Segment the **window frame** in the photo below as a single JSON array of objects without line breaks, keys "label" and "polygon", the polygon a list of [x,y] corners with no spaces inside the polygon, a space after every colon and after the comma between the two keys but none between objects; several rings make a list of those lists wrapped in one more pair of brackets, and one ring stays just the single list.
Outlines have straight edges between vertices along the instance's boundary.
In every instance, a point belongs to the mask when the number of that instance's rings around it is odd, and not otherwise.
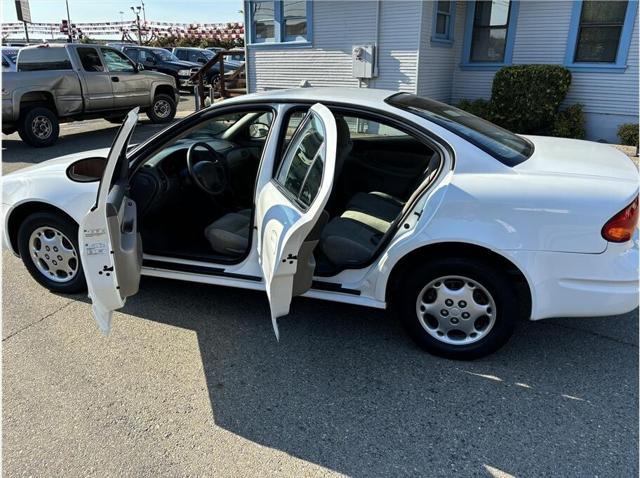
[{"label": "window frame", "polygon": [[578,41],[583,4],[583,0],[574,0],[571,16],[564,66],[574,71],[589,72],[602,72],[623,73],[626,69],[629,50],[631,45],[633,30],[638,8],[638,0],[628,0],[624,23],[621,30],[615,62],[575,62],[575,55],[578,44]]},{"label": "window frame", "polygon": [[[297,150],[300,145],[295,146],[298,135],[306,128],[307,124],[315,119],[320,120],[309,108],[305,116],[296,129],[282,155],[275,173],[272,177],[272,181],[281,192],[297,207],[304,213],[308,210],[317,198],[317,193],[308,205],[301,198],[302,192],[310,173],[319,157],[322,155],[323,166],[320,183],[325,174],[326,156],[326,130],[323,131],[324,135],[322,143],[312,160],[306,172],[297,194],[286,187],[286,175],[283,183],[279,177],[285,166],[288,154]],[[325,125],[320,121],[321,126],[325,129]],[[291,116],[287,114],[287,119]],[[285,126],[284,122],[281,127]]]},{"label": "window frame", "polygon": [[471,60],[471,52],[474,22],[477,0],[471,0],[465,4],[467,9],[466,13],[464,39],[462,54],[462,61],[460,67],[464,69],[489,70],[495,70],[512,64],[513,52],[517,27],[517,22],[520,4],[520,0],[510,0],[510,5],[506,27],[507,29],[504,57],[502,62],[479,62]]},{"label": "window frame", "polygon": [[[245,12],[245,26],[247,43],[247,47],[270,48],[293,47],[311,47],[313,39],[313,0],[304,0],[306,9],[306,15],[307,31],[306,36],[287,36],[285,30],[284,7],[283,0],[245,0],[244,4]],[[268,2],[273,4],[274,12],[274,37],[272,41],[255,41],[254,21],[252,7],[254,3]]]},{"label": "window frame", "polygon": [[[105,46],[101,46],[99,50],[99,54],[104,64],[105,72],[122,73],[134,73],[138,70],[136,66],[128,56],[123,52],[113,48]],[[108,51],[114,52],[117,55],[122,55],[124,60],[131,66],[131,70],[113,70],[109,68],[105,54]]]},{"label": "window frame", "polygon": [[[455,0],[450,0],[450,10],[448,13],[439,11],[440,0],[436,0],[434,3],[434,7],[432,23],[432,29],[431,42],[438,46],[452,47],[454,41],[455,25],[455,16],[457,5]],[[437,18],[439,14],[447,15],[446,30],[446,34],[441,34],[437,33]]]},{"label": "window frame", "polygon": [[[84,45],[76,48],[76,53],[80,63],[81,68],[84,73],[90,73],[94,74],[96,73],[100,74],[109,73],[104,59],[99,48],[95,46],[89,45]],[[102,66],[102,71],[97,71],[87,70],[83,62],[80,50],[95,50],[96,56],[100,62]]]}]

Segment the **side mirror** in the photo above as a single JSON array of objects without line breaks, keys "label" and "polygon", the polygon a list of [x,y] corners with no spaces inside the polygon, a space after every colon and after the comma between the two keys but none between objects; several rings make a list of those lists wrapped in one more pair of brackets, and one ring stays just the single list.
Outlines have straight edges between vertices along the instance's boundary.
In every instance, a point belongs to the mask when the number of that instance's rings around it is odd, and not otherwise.
[{"label": "side mirror", "polygon": [[137,66],[137,70],[139,71],[144,70],[144,65],[142,63],[138,63]]},{"label": "side mirror", "polygon": [[263,123],[254,123],[249,126],[249,134],[250,138],[255,139],[261,139],[265,138],[268,134],[269,130],[269,126]]}]

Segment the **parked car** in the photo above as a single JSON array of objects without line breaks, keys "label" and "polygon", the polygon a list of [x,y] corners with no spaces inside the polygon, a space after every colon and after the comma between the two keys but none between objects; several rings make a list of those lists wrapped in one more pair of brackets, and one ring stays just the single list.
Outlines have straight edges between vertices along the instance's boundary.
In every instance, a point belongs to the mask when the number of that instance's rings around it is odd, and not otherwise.
[{"label": "parked car", "polygon": [[194,62],[183,61],[179,59],[168,50],[163,48],[147,47],[134,45],[121,47],[121,51],[127,55],[133,61],[143,65],[146,70],[156,71],[173,76],[179,88],[183,90],[190,90],[193,85],[189,79],[192,75],[200,69],[201,64]]},{"label": "parked car", "polygon": [[[234,49],[230,51],[238,52],[235,54],[227,55],[225,61],[234,62],[235,66],[238,67],[245,63],[245,52],[242,50]],[[206,49],[214,53],[214,54],[220,51],[223,51],[224,49],[217,47],[208,47]]]},{"label": "parked car", "polygon": [[137,110],[130,112],[110,149],[68,155],[3,177],[4,244],[21,257],[34,279],[54,292],[73,293],[88,287],[94,317],[103,332],[110,331],[112,312],[138,291],[140,274],[266,291],[275,333],[279,336],[277,318],[289,313],[292,297],[297,295],[376,308],[390,308],[398,315],[415,341],[431,353],[468,360],[493,352],[506,342],[520,318],[576,317],[621,314],[638,306],[638,245],[633,239],[638,219],[638,173],[628,156],[607,145],[576,140],[516,135],[454,107],[414,95],[374,89],[304,88],[235,97],[197,112],[130,150],[127,145],[137,120]]},{"label": "parked car", "polygon": [[57,140],[60,122],[83,120],[91,118],[103,118],[120,123],[132,107],[139,106],[154,123],[164,123],[172,120],[175,115],[179,95],[173,78],[160,73],[143,71],[119,51],[106,46],[82,44],[59,45],[28,47],[21,49],[18,55],[16,72],[3,72],[2,107],[3,133],[10,134],[17,130],[23,141],[34,146],[49,146]]},{"label": "parked car", "polygon": [[[196,48],[192,47],[175,47],[172,51],[175,56],[181,60],[197,63],[201,66],[205,64],[215,56],[215,53],[207,49]],[[220,73],[220,67],[218,62],[207,71],[204,80],[206,84],[214,84],[218,81]],[[233,73],[240,65],[235,60],[228,60],[224,58],[225,76]]]},{"label": "parked car", "polygon": [[2,72],[9,71],[16,71],[16,60],[19,48],[7,47],[2,47]]}]

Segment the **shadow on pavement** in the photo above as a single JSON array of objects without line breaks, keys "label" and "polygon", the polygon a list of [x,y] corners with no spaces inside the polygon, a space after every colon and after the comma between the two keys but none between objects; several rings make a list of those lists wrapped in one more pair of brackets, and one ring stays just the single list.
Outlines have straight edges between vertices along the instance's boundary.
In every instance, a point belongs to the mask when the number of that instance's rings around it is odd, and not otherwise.
[{"label": "shadow on pavement", "polygon": [[[214,420],[217,425],[249,440],[351,476],[470,474],[487,476],[497,469],[520,476],[580,475],[588,464],[590,474],[621,476],[637,465],[637,453],[619,443],[637,443],[638,420],[610,420],[610,410],[617,410],[638,391],[637,376],[630,386],[627,397],[612,397],[609,391],[630,378],[622,372],[637,366],[637,346],[578,329],[568,330],[555,322],[524,323],[508,345],[493,356],[474,362],[459,362],[435,358],[421,351],[407,338],[399,325],[382,311],[306,299],[294,299],[291,315],[280,320],[281,342],[276,342],[271,327],[266,296],[257,292],[144,277],[140,294],[130,299],[122,312],[133,316],[196,331]],[[588,386],[593,383],[602,384],[598,390]],[[580,319],[586,321],[616,320],[610,319]]]}]

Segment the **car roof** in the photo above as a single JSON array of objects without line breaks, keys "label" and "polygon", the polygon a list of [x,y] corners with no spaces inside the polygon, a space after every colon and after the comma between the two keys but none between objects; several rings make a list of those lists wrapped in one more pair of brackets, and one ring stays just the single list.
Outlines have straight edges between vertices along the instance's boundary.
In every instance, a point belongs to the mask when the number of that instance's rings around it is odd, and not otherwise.
[{"label": "car roof", "polygon": [[[285,89],[260,92],[237,97],[238,102],[251,101],[257,100],[262,101],[267,100],[277,102],[286,102],[297,101],[310,102],[308,101],[318,102],[360,104],[378,104],[397,92],[398,91],[379,89],[350,87],[301,87],[299,88]],[[227,105],[231,100],[226,100]]]}]

